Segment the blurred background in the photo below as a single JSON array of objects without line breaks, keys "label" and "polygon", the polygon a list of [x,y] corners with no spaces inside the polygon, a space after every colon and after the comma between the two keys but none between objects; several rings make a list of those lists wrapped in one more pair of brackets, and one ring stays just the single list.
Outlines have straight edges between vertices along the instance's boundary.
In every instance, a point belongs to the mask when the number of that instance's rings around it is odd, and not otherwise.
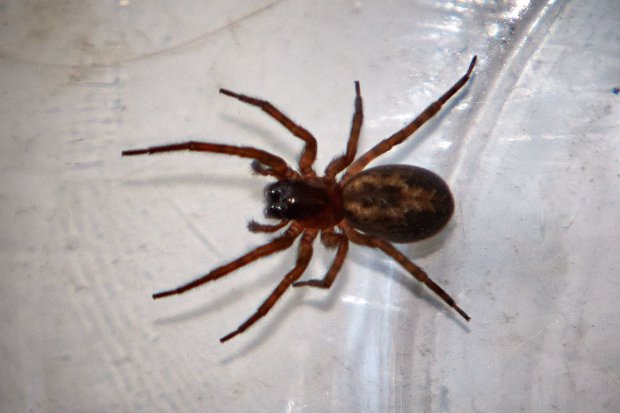
[{"label": "blurred background", "polygon": [[[616,1],[437,1],[425,0],[355,1],[88,1],[0,1],[0,126],[2,134],[0,197],[0,410],[6,412],[206,411],[211,412],[406,412],[617,411],[620,400],[620,260],[619,247],[620,159],[620,60],[620,9]],[[295,248],[260,261],[186,295],[153,301],[150,294],[184,283],[271,239],[245,230],[248,219],[262,219],[262,189],[271,180],[251,175],[248,160],[217,155],[181,153],[121,159],[121,150],[192,139],[259,147],[295,161],[302,144],[259,110],[217,93],[220,87],[268,99],[313,133],[319,141],[318,171],[345,148],[352,114],[355,80],[360,80],[366,113],[359,151],[364,151],[403,126],[463,75],[473,55],[480,56],[471,82],[410,140],[372,164],[404,163],[424,166],[443,176],[452,187],[458,205],[452,222],[441,235],[423,243],[398,246],[451,294],[473,319],[467,324],[391,260],[377,252],[352,245],[344,268],[330,291],[308,288],[289,290],[268,315],[245,333],[223,345],[218,342],[252,313],[295,262]],[[334,255],[318,243],[306,278],[322,276]]]}]

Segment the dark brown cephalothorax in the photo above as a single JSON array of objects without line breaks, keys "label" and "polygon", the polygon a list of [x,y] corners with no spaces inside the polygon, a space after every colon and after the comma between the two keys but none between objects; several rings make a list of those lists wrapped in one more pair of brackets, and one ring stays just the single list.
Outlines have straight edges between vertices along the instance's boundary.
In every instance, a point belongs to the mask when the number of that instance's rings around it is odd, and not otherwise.
[{"label": "dark brown cephalothorax", "polygon": [[406,165],[387,165],[368,169],[354,176],[345,183],[343,190],[343,205],[344,217],[350,225],[363,232],[392,242],[407,243],[422,240],[435,234],[445,226],[451,217],[454,210],[454,201],[448,185],[436,174],[421,167]]},{"label": "dark brown cephalothorax", "polygon": [[290,221],[294,220],[300,222],[307,228],[322,229],[334,226],[342,220],[342,192],[340,187],[334,179],[316,178],[307,180],[293,179],[287,179],[276,182],[267,186],[264,191],[266,205],[265,217]]},{"label": "dark brown cephalothorax", "polygon": [[[288,248],[300,237],[296,264],[255,312],[235,330],[220,339],[222,343],[243,332],[266,314],[290,286],[330,288],[345,260],[350,241],[356,244],[378,249],[399,263],[404,269],[429,288],[466,320],[471,319],[442,288],[429,278],[427,274],[388,242],[412,242],[431,237],[447,224],[454,210],[454,202],[447,184],[436,174],[423,168],[405,165],[390,165],[364,169],[370,162],[404,141],[441,109],[442,105],[467,83],[478,58],[474,56],[466,73],[446,92],[406,126],[378,144],[356,159],[357,146],[363,121],[363,108],[359,82],[355,82],[355,108],[349,137],[345,153],[333,159],[326,168],[323,176],[318,176],[312,167],[316,157],[317,147],[316,139],[310,132],[298,125],[267,101],[221,89],[221,93],[261,109],[305,143],[298,165],[298,170],[293,169],[279,156],[256,148],[194,141],[123,151],[123,156],[130,156],[183,150],[226,154],[252,159],[252,168],[256,174],[273,177],[277,180],[265,188],[265,217],[279,221],[273,224],[262,224],[252,220],[248,225],[249,231],[271,233],[283,230],[279,236],[236,259],[176,288],[152,294],[155,299],[182,293],[224,276],[258,259]],[[318,233],[325,247],[337,249],[335,258],[324,278],[299,281],[311,259],[313,251],[312,244]]]}]

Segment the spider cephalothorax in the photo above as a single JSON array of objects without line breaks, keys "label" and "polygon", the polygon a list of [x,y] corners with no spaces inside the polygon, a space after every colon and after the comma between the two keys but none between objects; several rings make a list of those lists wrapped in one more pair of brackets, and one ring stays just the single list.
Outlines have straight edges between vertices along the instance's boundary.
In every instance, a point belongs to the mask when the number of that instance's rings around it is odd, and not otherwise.
[{"label": "spider cephalothorax", "polygon": [[266,204],[265,215],[268,218],[292,220],[304,220],[312,218],[322,213],[325,209],[330,207],[330,195],[324,185],[319,185],[313,182],[307,182],[303,180],[294,180],[288,179],[273,183],[266,187],[265,192],[265,200]]},{"label": "spider cephalothorax", "polygon": [[[277,224],[260,224],[252,220],[247,227],[253,232],[274,232],[284,229],[282,233],[271,241],[224,265],[180,287],[153,294],[154,299],[181,293],[224,276],[260,258],[290,247],[296,238],[301,237],[296,264],[253,315],[232,332],[220,339],[223,343],[244,331],[267,313],[290,286],[307,286],[329,288],[343,265],[348,249],[349,242],[379,249],[392,258],[417,279],[428,287],[465,319],[469,317],[444,290],[429,278],[427,274],[388,242],[412,242],[431,237],[447,224],[454,210],[454,203],[448,186],[439,176],[423,168],[404,165],[388,165],[364,170],[371,161],[404,141],[441,109],[442,105],[468,82],[478,57],[474,56],[466,73],[445,93],[402,129],[354,160],[363,119],[362,101],[359,82],[355,82],[355,111],[345,154],[333,159],[326,168],[324,176],[318,178],[312,167],[316,156],[317,146],[316,139],[306,130],[294,122],[268,102],[224,89],[220,92],[263,110],[305,143],[299,162],[299,170],[293,169],[280,157],[260,149],[202,142],[189,142],[123,151],[124,156],[186,150],[227,154],[253,159],[253,168],[256,173],[278,179],[265,188],[266,217],[279,220]],[[299,281],[312,257],[312,243],[320,231],[323,245],[336,249],[336,256],[324,278]]]}]

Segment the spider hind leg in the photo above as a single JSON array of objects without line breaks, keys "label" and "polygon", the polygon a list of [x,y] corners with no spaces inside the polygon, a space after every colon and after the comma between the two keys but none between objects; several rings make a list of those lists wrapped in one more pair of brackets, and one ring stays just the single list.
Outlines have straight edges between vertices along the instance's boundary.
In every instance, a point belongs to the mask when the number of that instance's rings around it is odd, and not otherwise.
[{"label": "spider hind leg", "polygon": [[400,264],[406,270],[419,281],[424,284],[442,299],[445,303],[451,307],[462,317],[468,322],[470,319],[469,315],[462,310],[451,296],[430,278],[426,272],[415,264],[388,242],[375,237],[365,235],[353,229],[346,227],[346,234],[351,241],[357,244],[379,249]]}]

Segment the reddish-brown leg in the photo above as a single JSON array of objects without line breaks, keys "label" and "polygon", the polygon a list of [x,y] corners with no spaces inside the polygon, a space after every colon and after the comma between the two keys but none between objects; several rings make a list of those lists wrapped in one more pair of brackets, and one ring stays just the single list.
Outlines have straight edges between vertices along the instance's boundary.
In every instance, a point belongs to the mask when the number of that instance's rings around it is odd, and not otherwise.
[{"label": "reddish-brown leg", "polygon": [[443,104],[465,85],[469,79],[478,57],[474,56],[465,75],[460,78],[452,87],[437,100],[430,105],[408,125],[388,138],[382,141],[358,158],[349,168],[340,181],[345,182],[352,177],[364,169],[367,164],[379,156],[390,150],[393,147],[403,142],[410,136],[420,127],[440,110]]},{"label": "reddish-brown leg", "polygon": [[190,282],[173,289],[159,292],[152,295],[156,299],[177,294],[181,294],[196,287],[224,276],[239,268],[244,266],[258,259],[272,254],[290,247],[297,236],[301,233],[302,229],[293,223],[285,233],[269,242],[257,248],[229,263],[215,269],[203,276]]},{"label": "reddish-brown leg", "polygon": [[274,176],[278,178],[277,174],[278,173],[269,167],[255,160],[251,162],[251,168],[253,173],[264,176]]},{"label": "reddish-brown leg", "polygon": [[356,95],[354,103],[354,112],[349,139],[348,140],[345,154],[335,158],[329,163],[325,170],[325,176],[327,177],[334,178],[337,174],[343,170],[354,160],[356,153],[360,134],[363,122],[363,106],[360,89],[360,85],[357,80],[355,83],[355,89]]},{"label": "reddish-brown leg", "polygon": [[448,293],[447,293],[428,276],[426,272],[412,262],[389,243],[380,239],[362,234],[346,225],[344,228],[349,239],[353,242],[357,244],[380,249],[386,254],[395,260],[419,281],[423,283],[434,292],[445,302],[459,313],[465,320],[469,321],[470,317],[461,309],[458,306]]},{"label": "reddish-brown leg", "polygon": [[271,294],[262,304],[253,315],[244,322],[234,331],[221,338],[220,341],[223,342],[227,341],[246,330],[262,317],[266,315],[283,294],[290,286],[295,281],[303,274],[309,263],[313,253],[312,244],[318,230],[312,229],[304,232],[300,241],[298,256],[295,267],[290,272],[286,274],[284,278]]},{"label": "reddish-brown leg", "polygon": [[191,141],[182,143],[164,145],[132,150],[126,150],[122,152],[122,156],[130,156],[168,152],[177,151],[192,151],[218,153],[231,155],[253,159],[269,167],[273,175],[279,179],[283,179],[289,177],[299,177],[298,173],[291,169],[283,159],[266,151],[251,147],[243,147],[228,145]]},{"label": "reddish-brown leg", "polygon": [[293,287],[308,286],[327,289],[330,288],[342,267],[348,250],[348,240],[345,235],[336,233],[333,229],[323,231],[321,235],[321,240],[327,248],[333,248],[338,247],[335,258],[323,279],[314,279],[303,281],[298,281],[293,284]]},{"label": "reddish-brown leg", "polygon": [[272,233],[277,231],[284,227],[290,221],[284,220],[276,224],[270,225],[272,224],[261,224],[253,219],[249,221],[247,226],[249,231],[257,233],[259,232],[264,233]]},{"label": "reddish-brown leg", "polygon": [[237,99],[241,101],[261,109],[291,132],[294,135],[301,139],[305,142],[305,146],[300,157],[299,162],[300,171],[305,175],[314,176],[316,175],[312,167],[316,157],[317,148],[317,144],[316,140],[312,134],[304,128],[295,123],[277,108],[267,101],[251,97],[233,92],[226,89],[220,89],[220,93]]}]

